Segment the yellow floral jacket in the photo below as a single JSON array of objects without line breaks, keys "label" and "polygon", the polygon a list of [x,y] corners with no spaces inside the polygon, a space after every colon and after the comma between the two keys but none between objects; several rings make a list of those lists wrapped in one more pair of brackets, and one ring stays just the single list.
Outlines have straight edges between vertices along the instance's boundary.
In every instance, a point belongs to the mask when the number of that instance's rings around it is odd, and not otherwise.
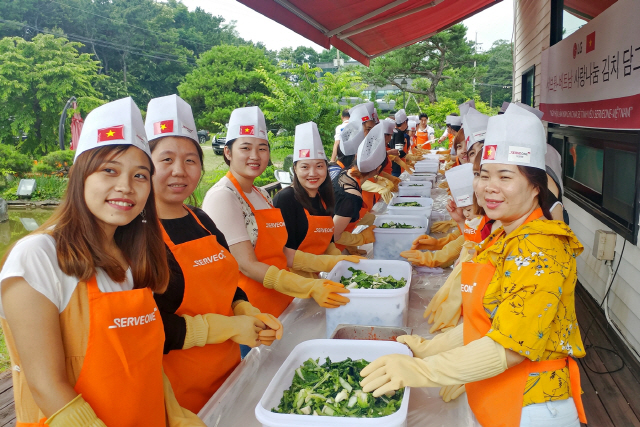
[{"label": "yellow floral jacket", "polygon": [[[584,249],[570,228],[563,222],[540,219],[528,223],[506,236],[501,227],[479,245],[476,262],[495,264],[496,270],[485,294],[483,302],[486,313],[492,321],[492,326],[487,335],[506,348],[514,351],[533,361],[560,359],[569,356],[580,358],[586,355],[579,331],[575,311],[575,286],[577,281],[576,258]],[[545,401],[567,399],[571,394],[568,367],[561,370],[530,374],[524,393],[524,406]],[[490,244],[499,233],[504,233],[491,246]]]}]

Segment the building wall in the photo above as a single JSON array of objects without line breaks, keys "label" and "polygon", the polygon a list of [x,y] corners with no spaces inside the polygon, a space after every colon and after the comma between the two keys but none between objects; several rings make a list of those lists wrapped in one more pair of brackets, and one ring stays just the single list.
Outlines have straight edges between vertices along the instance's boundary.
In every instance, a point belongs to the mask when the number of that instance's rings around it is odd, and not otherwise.
[{"label": "building wall", "polygon": [[[540,88],[541,52],[550,46],[550,22],[551,0],[514,0],[515,17],[514,82],[513,100],[521,100],[521,75],[533,65],[536,64],[534,106],[539,107]],[[609,312],[611,319],[619,328],[636,353],[640,353],[640,279],[640,249],[627,241],[621,263],[608,299]],[[609,230],[611,229],[565,197],[563,201],[570,216],[570,226],[586,249],[577,260],[578,277],[581,284],[600,303],[605,294],[610,272],[604,261],[599,261],[592,255],[595,233],[598,229]],[[616,258],[613,268],[617,267],[624,240],[619,234],[616,243]]]},{"label": "building wall", "polygon": [[514,0],[514,19],[515,33],[513,101],[521,101],[522,74],[529,69],[532,65],[536,65],[535,74],[534,104],[538,108],[540,93],[541,52],[550,46],[550,20],[551,0]]}]

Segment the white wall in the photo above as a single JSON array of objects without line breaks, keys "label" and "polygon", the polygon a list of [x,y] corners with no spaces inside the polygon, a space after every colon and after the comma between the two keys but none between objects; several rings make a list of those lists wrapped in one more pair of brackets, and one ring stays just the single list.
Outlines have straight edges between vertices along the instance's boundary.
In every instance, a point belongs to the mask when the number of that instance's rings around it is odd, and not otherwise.
[{"label": "white wall", "polygon": [[[608,299],[609,315],[619,328],[636,353],[640,352],[640,249],[627,241],[621,263],[611,289]],[[600,304],[605,294],[609,273],[609,267],[605,265],[604,261],[600,261],[593,257],[592,252],[596,230],[612,230],[574,203],[565,197],[563,201],[570,216],[570,226],[586,249],[577,259],[578,279],[583,286]],[[618,264],[624,241],[622,237],[618,235],[616,241],[616,257],[613,263],[614,271]]]}]

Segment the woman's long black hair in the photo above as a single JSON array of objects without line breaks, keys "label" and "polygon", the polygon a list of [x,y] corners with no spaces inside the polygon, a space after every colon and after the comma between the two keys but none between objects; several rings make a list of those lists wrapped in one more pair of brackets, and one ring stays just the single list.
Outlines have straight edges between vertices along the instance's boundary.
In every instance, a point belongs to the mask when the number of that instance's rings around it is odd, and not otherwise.
[{"label": "woman's long black hair", "polygon": [[[329,175],[328,168],[328,162],[325,160],[327,174],[323,182],[318,189],[318,193],[324,205],[327,216],[333,216],[335,201],[332,182]],[[312,205],[312,200],[305,189],[299,181],[296,172],[296,162],[293,166],[293,179],[292,186],[294,190],[294,198],[312,215],[321,215]]]},{"label": "woman's long black hair", "polygon": [[527,180],[532,187],[538,190],[538,202],[542,210],[544,215],[547,219],[552,220],[550,209],[551,208],[548,193],[548,184],[546,171],[541,169],[527,166],[517,166],[520,172]]}]

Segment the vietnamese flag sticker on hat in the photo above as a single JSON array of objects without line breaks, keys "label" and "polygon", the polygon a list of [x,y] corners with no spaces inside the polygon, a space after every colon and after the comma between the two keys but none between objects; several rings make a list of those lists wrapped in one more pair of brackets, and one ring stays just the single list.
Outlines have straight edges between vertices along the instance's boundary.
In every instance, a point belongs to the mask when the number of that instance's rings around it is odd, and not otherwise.
[{"label": "vietnamese flag sticker on hat", "polygon": [[497,145],[485,145],[484,147],[484,151],[482,159],[485,160],[495,160],[496,153],[497,149]]},{"label": "vietnamese flag sticker on hat", "polygon": [[240,126],[240,135],[254,136],[254,126],[252,125],[248,125],[244,126]]},{"label": "vietnamese flag sticker on hat", "polygon": [[173,124],[173,120],[162,120],[164,121],[156,122],[154,124],[154,135],[156,135],[166,133],[172,133],[173,131],[174,126]]},{"label": "vietnamese flag sticker on hat", "polygon": [[97,134],[97,142],[102,142],[116,140],[124,140],[124,125],[119,125],[115,126],[111,126],[106,128],[98,129]]}]

